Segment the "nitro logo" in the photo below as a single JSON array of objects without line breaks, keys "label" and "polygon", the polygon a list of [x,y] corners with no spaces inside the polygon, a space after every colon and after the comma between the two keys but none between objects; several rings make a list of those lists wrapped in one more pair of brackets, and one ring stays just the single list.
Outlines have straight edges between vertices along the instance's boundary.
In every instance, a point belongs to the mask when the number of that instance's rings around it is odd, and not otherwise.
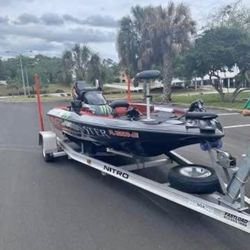
[{"label": "nitro logo", "polygon": [[124,179],[128,179],[129,177],[129,175],[128,174],[121,171],[115,169],[108,166],[104,165],[103,169],[118,176],[120,176],[124,178]]},{"label": "nitro logo", "polygon": [[236,216],[227,212],[225,212],[224,217],[224,218],[229,220],[233,222],[241,225],[247,227],[249,221],[245,219],[238,216]]}]

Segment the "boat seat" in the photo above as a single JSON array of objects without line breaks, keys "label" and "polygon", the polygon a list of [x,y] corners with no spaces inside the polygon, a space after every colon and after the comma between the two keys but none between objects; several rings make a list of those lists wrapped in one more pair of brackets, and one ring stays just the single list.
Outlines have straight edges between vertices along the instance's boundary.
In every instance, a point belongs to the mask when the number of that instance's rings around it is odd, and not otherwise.
[{"label": "boat seat", "polygon": [[157,79],[160,75],[160,71],[156,70],[145,70],[147,71],[143,71],[136,74],[135,79],[138,80],[152,80]]},{"label": "boat seat", "polygon": [[93,87],[89,87],[89,85],[84,81],[77,81],[74,83],[73,90],[73,95],[74,99],[83,101],[85,93],[91,91],[99,91],[100,89]]},{"label": "boat seat", "polygon": [[124,100],[115,100],[113,101],[109,104],[111,108],[115,109],[118,108],[128,108],[129,106],[129,105],[128,101]]},{"label": "boat seat", "polygon": [[187,112],[185,116],[187,118],[185,119],[196,120],[210,120],[214,119],[218,117],[218,115],[214,113],[202,112]]}]

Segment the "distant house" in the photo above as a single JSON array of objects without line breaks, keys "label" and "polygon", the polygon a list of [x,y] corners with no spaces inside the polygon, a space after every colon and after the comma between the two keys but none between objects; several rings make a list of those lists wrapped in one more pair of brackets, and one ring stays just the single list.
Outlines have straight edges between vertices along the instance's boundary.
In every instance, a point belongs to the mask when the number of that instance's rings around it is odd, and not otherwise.
[{"label": "distant house", "polygon": [[0,85],[7,85],[7,81],[5,80],[0,80]]},{"label": "distant house", "polygon": [[123,71],[121,72],[120,73],[119,79],[120,77],[120,83],[126,83],[126,75],[124,71]]}]

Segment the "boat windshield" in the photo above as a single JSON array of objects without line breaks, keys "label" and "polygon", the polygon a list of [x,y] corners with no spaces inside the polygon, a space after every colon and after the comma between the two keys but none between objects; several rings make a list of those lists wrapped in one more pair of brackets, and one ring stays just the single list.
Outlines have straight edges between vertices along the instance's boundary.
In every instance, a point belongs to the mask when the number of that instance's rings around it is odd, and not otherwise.
[{"label": "boat windshield", "polygon": [[102,92],[98,91],[89,91],[84,94],[84,101],[86,104],[93,105],[105,105],[107,103],[105,99],[102,94]]}]

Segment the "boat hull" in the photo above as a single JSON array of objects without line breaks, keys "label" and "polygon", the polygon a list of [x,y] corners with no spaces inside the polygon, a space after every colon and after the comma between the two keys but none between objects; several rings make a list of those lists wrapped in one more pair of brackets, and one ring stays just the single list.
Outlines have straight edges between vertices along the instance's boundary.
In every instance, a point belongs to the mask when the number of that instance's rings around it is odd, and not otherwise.
[{"label": "boat hull", "polygon": [[76,113],[58,109],[52,109],[48,114],[49,118],[56,129],[71,140],[79,144],[84,143],[93,151],[99,151],[108,147],[120,151],[141,156],[154,156],[166,153],[177,148],[199,143],[214,142],[218,141],[224,135],[223,132],[217,129],[214,133],[202,133],[199,128],[189,128],[184,124],[180,123],[174,124],[163,123],[159,124],[150,124],[142,122],[116,119],[112,119],[105,117],[96,117],[85,115],[77,115]]}]

